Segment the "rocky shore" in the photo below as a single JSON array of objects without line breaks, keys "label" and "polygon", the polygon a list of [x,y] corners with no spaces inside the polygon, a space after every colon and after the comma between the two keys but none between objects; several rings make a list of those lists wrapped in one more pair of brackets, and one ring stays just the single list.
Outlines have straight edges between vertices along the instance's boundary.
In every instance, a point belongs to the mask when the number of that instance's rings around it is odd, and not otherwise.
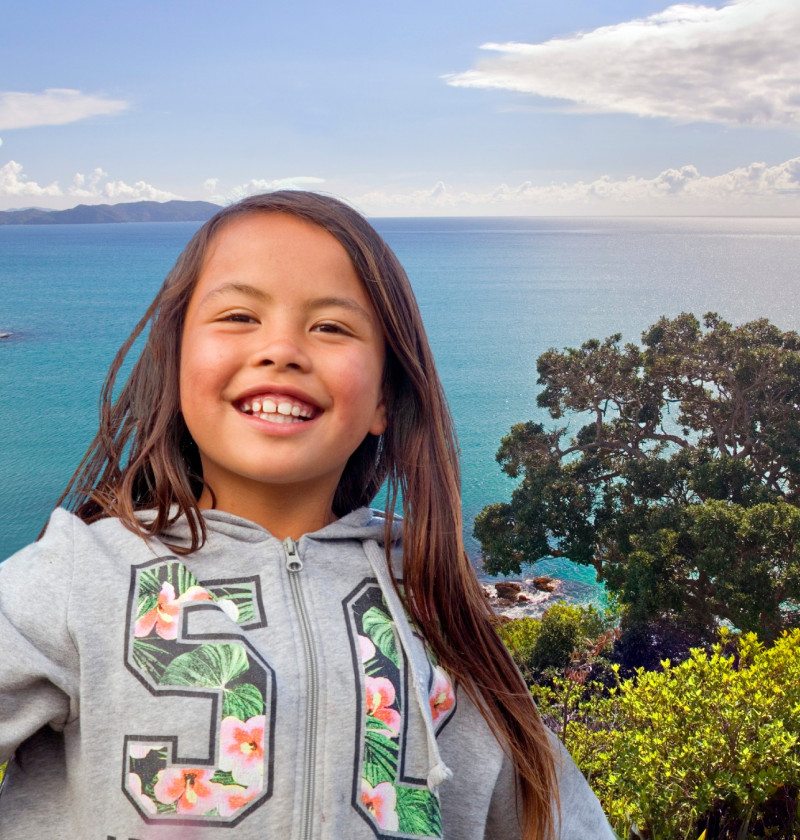
[{"label": "rocky shore", "polygon": [[563,580],[544,576],[514,581],[481,582],[484,594],[496,614],[512,620],[527,617],[540,618],[554,603],[583,604],[591,603],[594,592],[591,587],[576,581]]}]

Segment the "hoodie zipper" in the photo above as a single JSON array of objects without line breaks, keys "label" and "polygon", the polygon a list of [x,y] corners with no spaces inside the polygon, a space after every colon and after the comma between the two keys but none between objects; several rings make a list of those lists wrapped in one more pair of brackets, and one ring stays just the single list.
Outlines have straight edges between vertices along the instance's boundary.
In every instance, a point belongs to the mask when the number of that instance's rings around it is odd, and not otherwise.
[{"label": "hoodie zipper", "polygon": [[318,665],[307,607],[301,586],[300,573],[304,567],[300,557],[297,544],[291,537],[287,537],[283,542],[290,587],[295,608],[298,615],[304,650],[308,684],[308,697],[305,734],[303,780],[303,795],[300,830],[300,840],[312,840],[312,816],[314,801],[319,682]]}]

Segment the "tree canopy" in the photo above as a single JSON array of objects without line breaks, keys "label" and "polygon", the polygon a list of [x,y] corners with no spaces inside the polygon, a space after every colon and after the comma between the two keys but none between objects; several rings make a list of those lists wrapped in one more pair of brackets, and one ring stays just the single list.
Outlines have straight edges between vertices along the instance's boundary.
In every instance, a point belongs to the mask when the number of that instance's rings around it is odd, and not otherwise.
[{"label": "tree canopy", "polygon": [[560,424],[551,429],[533,421],[515,425],[503,440],[496,457],[506,474],[521,479],[509,502],[490,505],[476,517],[475,534],[482,544],[485,568],[490,574],[521,572],[521,564],[547,556],[563,556],[595,567],[599,576],[627,607],[632,621],[668,615],[710,638],[721,619],[771,639],[793,623],[800,597],[800,337],[761,319],[736,327],[709,312],[701,323],[693,314],[661,319],[642,335],[642,347],[623,343],[619,334],[560,351],[551,348],[538,359],[539,384],[544,386],[536,401]]}]

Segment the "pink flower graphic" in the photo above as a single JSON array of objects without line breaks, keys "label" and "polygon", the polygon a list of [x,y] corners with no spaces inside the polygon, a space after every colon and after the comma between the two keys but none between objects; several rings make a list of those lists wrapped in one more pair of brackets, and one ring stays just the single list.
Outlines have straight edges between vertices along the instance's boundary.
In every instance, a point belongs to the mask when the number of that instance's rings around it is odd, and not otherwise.
[{"label": "pink flower graphic", "polygon": [[210,782],[212,771],[200,769],[168,767],[158,772],[153,790],[156,797],[161,803],[170,804],[177,800],[177,813],[182,814],[205,814],[217,806],[218,789],[222,786]]},{"label": "pink flower graphic", "polygon": [[190,601],[211,600],[211,594],[201,586],[191,586],[180,596],[176,598],[174,587],[168,582],[163,582],[156,605],[135,622],[134,637],[140,638],[148,636],[155,626],[156,634],[166,640],[176,639],[178,630],[177,621],[181,605]]},{"label": "pink flower graphic", "polygon": [[231,716],[224,718],[221,723],[220,736],[221,740],[220,769],[230,772],[236,782],[246,787],[255,787],[260,790],[262,784],[264,768],[264,749],[265,715],[258,715],[250,718],[245,722]]},{"label": "pink flower graphic", "polygon": [[434,667],[434,674],[433,683],[431,687],[429,698],[433,722],[436,723],[452,708],[455,702],[455,697],[452,685],[447,675],[439,666]]},{"label": "pink flower graphic", "polygon": [[235,814],[255,797],[260,792],[260,788],[257,789],[234,786],[220,786],[217,801],[218,814],[223,817],[228,817]]},{"label": "pink flower graphic", "polygon": [[375,644],[367,637],[362,635],[358,635],[358,640],[362,662],[367,662],[375,656],[376,652]]},{"label": "pink flower graphic", "polygon": [[373,789],[366,780],[362,778],[361,787],[361,802],[374,818],[379,828],[395,831],[399,829],[399,822],[396,810],[396,793],[394,787],[388,782],[379,783]]},{"label": "pink flower graphic", "polygon": [[395,689],[391,681],[383,677],[372,678],[366,675],[365,679],[366,697],[366,708],[367,714],[381,721],[394,736],[399,734],[401,719],[400,714],[394,709],[389,708],[395,701]]}]

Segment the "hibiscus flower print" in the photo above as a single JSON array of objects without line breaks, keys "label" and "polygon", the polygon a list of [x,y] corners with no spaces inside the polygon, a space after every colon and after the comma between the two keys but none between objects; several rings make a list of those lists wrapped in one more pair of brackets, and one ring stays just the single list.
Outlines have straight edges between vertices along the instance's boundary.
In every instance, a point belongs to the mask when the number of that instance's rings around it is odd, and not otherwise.
[{"label": "hibiscus flower print", "polygon": [[178,627],[178,621],[181,605],[189,601],[211,600],[211,594],[201,586],[191,586],[181,595],[177,597],[173,585],[167,581],[163,583],[159,593],[156,606],[140,617],[135,623],[134,636],[138,638],[147,637],[155,629],[156,634],[163,639],[172,640],[177,639]]},{"label": "hibiscus flower print", "polygon": [[361,784],[361,802],[374,818],[378,828],[397,831],[399,827],[399,819],[396,810],[396,792],[394,786],[388,782],[379,783],[374,788],[363,778]]},{"label": "hibiscus flower print", "polygon": [[434,725],[444,718],[445,718],[455,703],[455,694],[451,683],[447,675],[438,665],[434,667],[433,683],[430,690],[429,699]]},{"label": "hibiscus flower print", "polygon": [[376,654],[376,650],[375,646],[369,638],[362,635],[358,635],[358,641],[361,658],[362,663],[366,663],[373,659]]},{"label": "hibiscus flower print", "polygon": [[365,675],[366,703],[367,714],[382,722],[393,736],[399,735],[401,720],[399,712],[394,709],[390,708],[395,702],[396,695],[394,686],[389,679],[382,677],[373,678]]},{"label": "hibiscus flower print", "polygon": [[264,742],[266,719],[264,715],[258,715],[243,721],[231,716],[222,719],[220,731],[221,749],[219,768],[230,773],[235,782],[245,787],[261,787],[264,770]]},{"label": "hibiscus flower print", "polygon": [[229,817],[235,815],[240,809],[253,800],[260,791],[260,787],[256,789],[251,788],[249,789],[233,785],[219,786],[217,801],[217,807],[219,815],[223,817]]},{"label": "hibiscus flower print", "polygon": [[156,798],[164,804],[176,803],[178,814],[205,814],[217,807],[217,799],[220,785],[211,782],[212,770],[169,767],[160,771],[156,777],[156,782],[153,788]]}]

